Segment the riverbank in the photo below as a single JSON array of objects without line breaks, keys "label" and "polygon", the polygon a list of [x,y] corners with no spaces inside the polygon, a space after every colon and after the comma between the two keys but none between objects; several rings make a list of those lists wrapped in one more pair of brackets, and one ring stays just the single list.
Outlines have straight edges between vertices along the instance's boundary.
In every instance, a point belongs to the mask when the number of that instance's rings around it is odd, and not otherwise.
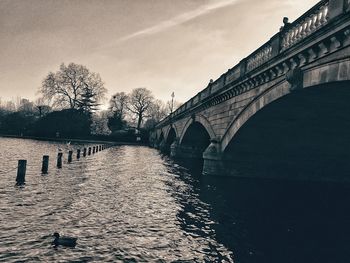
[{"label": "riverbank", "polygon": [[119,141],[105,140],[101,140],[93,138],[80,138],[82,139],[74,138],[67,138],[47,137],[28,136],[8,135],[0,134],[0,137],[9,138],[27,139],[43,141],[52,141],[61,142],[82,143],[92,143],[90,144],[97,143],[106,143],[116,145],[136,145],[145,146],[149,144],[142,142],[135,142]]}]

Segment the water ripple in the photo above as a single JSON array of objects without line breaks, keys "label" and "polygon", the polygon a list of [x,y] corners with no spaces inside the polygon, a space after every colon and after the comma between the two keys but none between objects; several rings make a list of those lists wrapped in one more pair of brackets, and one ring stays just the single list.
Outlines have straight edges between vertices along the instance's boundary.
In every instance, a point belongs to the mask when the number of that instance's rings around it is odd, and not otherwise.
[{"label": "water ripple", "polygon": [[[26,140],[0,138],[2,148],[7,150],[0,155],[0,222],[0,261],[13,262],[70,262],[233,262],[232,253],[215,239],[215,231],[213,227],[217,224],[210,216],[210,205],[200,201],[198,194],[183,178],[189,176],[184,168],[159,155],[157,151],[144,147],[120,146],[114,147],[71,163],[64,162],[62,170],[56,169],[54,160],[60,144]],[[76,249],[54,248],[50,247],[51,235],[54,231],[79,237]],[[16,172],[5,172],[14,168],[19,157],[28,159],[28,169],[26,177],[26,185],[23,189],[13,187]],[[43,154],[49,154],[51,159],[48,175],[44,176],[40,174],[41,159]],[[72,145],[75,150],[82,145]],[[6,157],[11,155],[11,161]]]}]

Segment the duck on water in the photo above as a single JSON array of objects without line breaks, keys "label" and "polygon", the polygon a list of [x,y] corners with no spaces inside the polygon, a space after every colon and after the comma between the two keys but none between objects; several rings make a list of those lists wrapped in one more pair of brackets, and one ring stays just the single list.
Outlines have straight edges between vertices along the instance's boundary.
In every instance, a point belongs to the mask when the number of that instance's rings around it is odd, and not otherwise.
[{"label": "duck on water", "polygon": [[55,236],[54,242],[53,240],[52,245],[54,245],[54,247],[60,246],[69,247],[75,247],[76,245],[77,238],[69,237],[60,237],[60,234],[56,232],[53,235],[54,238]]}]

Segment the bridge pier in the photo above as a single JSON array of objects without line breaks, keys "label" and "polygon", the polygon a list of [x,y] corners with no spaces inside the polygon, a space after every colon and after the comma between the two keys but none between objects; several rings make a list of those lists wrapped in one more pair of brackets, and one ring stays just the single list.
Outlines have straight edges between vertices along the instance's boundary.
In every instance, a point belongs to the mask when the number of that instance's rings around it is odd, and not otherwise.
[{"label": "bridge pier", "polygon": [[216,139],[212,139],[214,140],[211,140],[209,145],[203,154],[203,161],[204,159],[203,166],[203,172],[201,172],[205,175],[224,175],[224,165],[222,157],[222,155],[220,147],[220,143]]},{"label": "bridge pier", "polygon": [[171,145],[170,148],[170,156],[174,158],[176,158],[178,156],[179,148],[179,140],[177,137]]},{"label": "bridge pier", "polygon": [[159,143],[158,148],[161,152],[164,152],[166,147],[166,143],[164,139]]},{"label": "bridge pier", "polygon": [[174,158],[183,159],[201,159],[202,157],[202,153],[203,151],[199,148],[194,146],[188,145],[181,145],[177,142],[174,142],[171,146],[170,156]]},{"label": "bridge pier", "polygon": [[203,155],[203,161],[204,159],[202,173],[205,175],[223,175],[225,174],[223,158],[222,155],[219,142],[215,139],[213,139],[210,144],[204,152]]}]

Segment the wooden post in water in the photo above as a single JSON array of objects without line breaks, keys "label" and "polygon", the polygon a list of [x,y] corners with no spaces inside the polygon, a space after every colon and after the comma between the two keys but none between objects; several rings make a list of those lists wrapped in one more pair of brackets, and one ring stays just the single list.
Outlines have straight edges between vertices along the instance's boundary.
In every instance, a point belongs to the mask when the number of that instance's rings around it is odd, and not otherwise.
[{"label": "wooden post in water", "polygon": [[68,154],[68,163],[71,163],[72,161],[72,157],[73,151],[70,150]]},{"label": "wooden post in water", "polygon": [[87,157],[86,156],[87,149],[85,147],[83,150],[83,157]]},{"label": "wooden post in water", "polygon": [[97,154],[98,150],[98,147],[97,145],[95,150],[97,151],[95,151]]},{"label": "wooden post in water", "polygon": [[89,147],[88,150],[88,155],[91,155],[91,147]]},{"label": "wooden post in water", "polygon": [[61,152],[59,152],[57,156],[57,168],[62,168],[62,157],[63,153]]},{"label": "wooden post in water", "polygon": [[103,150],[102,149],[102,146],[100,144],[99,146],[99,151]]},{"label": "wooden post in water", "polygon": [[95,146],[93,146],[92,154],[93,153],[94,155],[95,151]]},{"label": "wooden post in water", "polygon": [[27,160],[18,160],[18,165],[16,181],[16,185],[18,186],[23,185],[25,184],[25,180],[26,168]]},{"label": "wooden post in water", "polygon": [[43,174],[47,174],[48,173],[49,157],[48,155],[44,155],[43,158],[42,164],[42,168],[41,170]]},{"label": "wooden post in water", "polygon": [[80,154],[81,150],[79,149],[77,149],[77,159],[80,159]]}]

